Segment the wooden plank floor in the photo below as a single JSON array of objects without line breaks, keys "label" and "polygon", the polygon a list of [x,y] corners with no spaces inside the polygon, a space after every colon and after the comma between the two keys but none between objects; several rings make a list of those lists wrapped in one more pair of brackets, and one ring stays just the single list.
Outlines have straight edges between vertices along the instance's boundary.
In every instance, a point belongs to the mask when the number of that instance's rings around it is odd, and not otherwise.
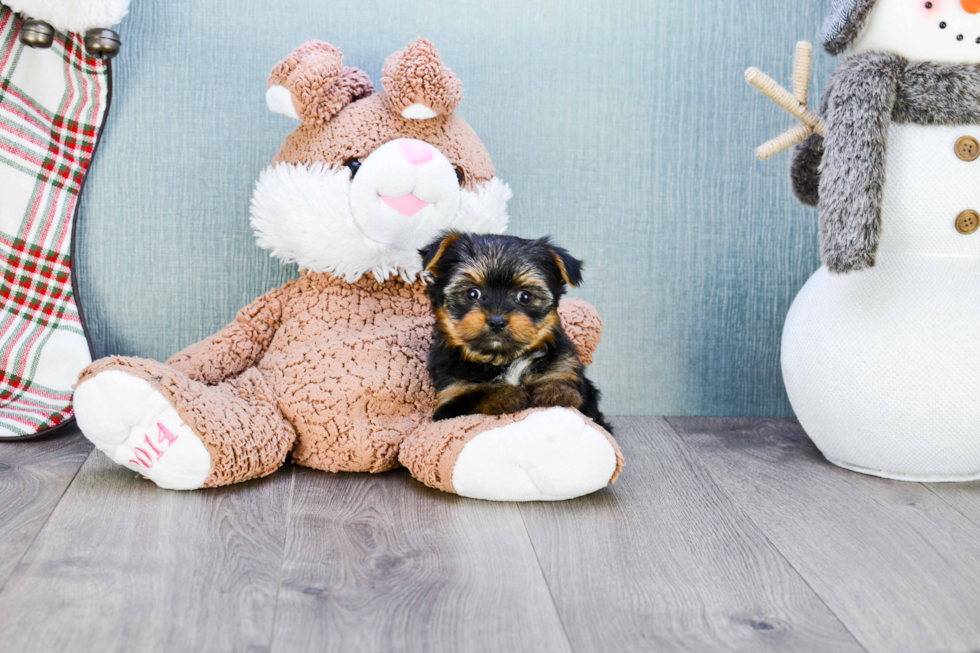
[{"label": "wooden plank floor", "polygon": [[931,486],[870,478],[826,464],[794,421],[624,418],[615,421],[628,466],[617,486],[578,500],[552,504],[499,504],[468,500],[426,489],[401,471],[380,475],[331,475],[290,465],[265,479],[229,488],[187,493],[163,491],[110,462],[77,434],[46,441],[0,443],[0,651],[649,651],[980,651],[980,483]]}]

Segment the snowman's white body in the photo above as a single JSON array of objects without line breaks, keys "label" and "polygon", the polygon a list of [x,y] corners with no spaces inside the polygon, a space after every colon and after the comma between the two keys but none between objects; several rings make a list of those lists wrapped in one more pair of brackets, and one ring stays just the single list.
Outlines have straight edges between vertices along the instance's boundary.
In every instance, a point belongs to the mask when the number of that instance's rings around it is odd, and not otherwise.
[{"label": "snowman's white body", "polygon": [[[879,250],[874,268],[834,275],[825,266],[815,273],[800,292],[787,315],[782,342],[782,368],[788,395],[803,428],[831,462],[856,471],[893,478],[924,481],[954,481],[980,478],[980,231],[967,236],[956,231],[956,218],[965,210],[980,211],[980,159],[967,162],[956,156],[955,143],[965,135],[980,140],[980,125],[928,126],[892,123],[887,136]],[[969,63],[980,61],[973,38],[956,40],[957,33],[980,34],[980,16],[963,10],[959,1],[920,3],[907,0],[878,0],[868,17],[867,25],[853,47],[853,52],[890,51],[912,60]]]},{"label": "snowman's white body", "polygon": [[802,426],[828,459],[839,465],[867,473],[894,478],[937,481],[980,479],[980,232],[964,236],[955,229],[956,217],[966,209],[980,210],[980,159],[970,163],[957,158],[953,147],[962,135],[980,139],[980,126],[922,126],[894,124],[889,129],[880,245],[875,267],[848,274],[832,274],[824,266],[813,275],[798,295],[788,314],[782,339],[782,363],[787,392]]}]

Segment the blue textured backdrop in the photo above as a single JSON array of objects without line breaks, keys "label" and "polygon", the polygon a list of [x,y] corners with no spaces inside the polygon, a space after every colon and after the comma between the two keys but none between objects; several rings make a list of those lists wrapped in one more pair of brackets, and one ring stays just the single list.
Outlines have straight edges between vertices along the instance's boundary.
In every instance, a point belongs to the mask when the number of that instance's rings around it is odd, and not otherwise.
[{"label": "blue textured backdrop", "polygon": [[[766,164],[754,160],[753,147],[792,124],[792,120],[741,81],[744,68],[756,64],[789,86],[795,40],[816,39],[826,0],[664,1],[634,0],[497,0],[493,2],[429,0],[330,2],[303,0],[134,0],[131,14],[120,26],[125,48],[116,62],[111,120],[84,196],[77,265],[80,294],[98,351],[163,358],[221,327],[250,299],[294,276],[254,245],[247,221],[251,186],[294,123],[264,109],[265,79],[272,66],[302,41],[316,37],[341,47],[347,63],[366,70],[378,85],[383,58],[420,35],[431,39],[463,82],[466,98],[459,111],[484,139],[499,173],[514,189],[512,234],[527,236],[549,234],[587,262],[586,284],[577,294],[599,307],[607,326],[592,375],[606,394],[606,411],[615,414],[730,415],[789,415],[779,370],[779,338],[784,316],[795,293],[818,265],[815,212],[795,203],[788,188],[786,155]],[[822,55],[816,58],[814,98],[833,63]]]}]

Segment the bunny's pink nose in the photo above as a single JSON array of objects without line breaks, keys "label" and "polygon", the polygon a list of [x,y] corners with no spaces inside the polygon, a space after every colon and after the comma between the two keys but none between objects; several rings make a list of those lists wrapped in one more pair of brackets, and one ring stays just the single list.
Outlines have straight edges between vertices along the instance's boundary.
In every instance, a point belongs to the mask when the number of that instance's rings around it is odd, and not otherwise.
[{"label": "bunny's pink nose", "polygon": [[413,139],[403,139],[399,141],[399,149],[407,160],[414,165],[421,165],[433,159],[433,154],[431,146],[421,140]]}]

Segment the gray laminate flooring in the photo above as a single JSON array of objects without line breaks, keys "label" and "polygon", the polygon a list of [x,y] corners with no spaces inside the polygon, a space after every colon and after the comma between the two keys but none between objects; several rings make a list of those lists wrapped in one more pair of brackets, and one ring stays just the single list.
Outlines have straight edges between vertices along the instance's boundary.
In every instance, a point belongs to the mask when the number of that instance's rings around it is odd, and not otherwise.
[{"label": "gray laminate flooring", "polygon": [[621,418],[614,420],[628,466],[617,485],[580,500],[550,504],[498,504],[464,499],[424,488],[402,471],[378,475],[334,475],[288,465],[270,477],[234,487],[186,493],[163,491],[110,462],[76,432],[50,440],[0,443],[0,652],[24,651],[490,651],[497,652],[684,651],[980,651],[980,484],[932,485],[887,481],[843,471],[825,462],[794,421],[785,420]]}]

